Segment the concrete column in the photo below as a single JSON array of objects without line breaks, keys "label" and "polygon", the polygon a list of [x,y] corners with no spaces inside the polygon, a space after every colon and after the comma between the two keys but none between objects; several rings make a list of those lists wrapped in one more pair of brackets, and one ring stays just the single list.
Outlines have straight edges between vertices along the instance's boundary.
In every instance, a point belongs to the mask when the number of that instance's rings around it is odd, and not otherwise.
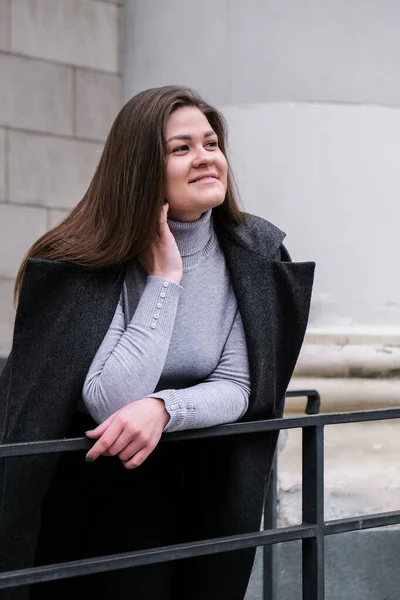
[{"label": "concrete column", "polygon": [[[394,347],[400,334],[400,283],[396,270],[400,244],[397,230],[400,219],[399,193],[400,119],[400,72],[396,61],[400,51],[400,5],[391,1],[356,0],[350,3],[345,0],[289,0],[285,2],[266,0],[206,2],[148,0],[127,0],[125,26],[125,97],[129,97],[143,88],[174,83],[192,86],[224,111],[230,127],[231,155],[245,208],[274,222],[287,232],[287,246],[295,260],[314,260],[318,263],[308,339],[296,373],[301,378],[318,374],[317,384],[322,387],[330,373],[321,367],[321,347],[325,348],[325,365],[337,360],[337,347],[352,346],[341,360],[344,367],[336,373],[337,380],[356,374],[362,378],[371,376],[371,367],[365,375],[357,363],[358,347],[363,345],[376,376],[394,376],[381,367],[381,352],[391,352],[395,367],[400,366],[400,353]],[[326,399],[332,397],[325,385]]]}]

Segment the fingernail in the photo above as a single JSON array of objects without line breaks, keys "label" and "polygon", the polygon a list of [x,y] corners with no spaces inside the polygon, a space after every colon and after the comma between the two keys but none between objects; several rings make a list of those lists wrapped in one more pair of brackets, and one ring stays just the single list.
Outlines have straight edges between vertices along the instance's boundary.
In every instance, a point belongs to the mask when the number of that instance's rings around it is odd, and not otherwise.
[{"label": "fingernail", "polygon": [[88,464],[89,463],[93,462],[93,458],[92,457],[87,455],[85,458],[85,460]]},{"label": "fingernail", "polygon": [[89,434],[93,432],[93,430],[87,430],[85,433],[85,435]]}]

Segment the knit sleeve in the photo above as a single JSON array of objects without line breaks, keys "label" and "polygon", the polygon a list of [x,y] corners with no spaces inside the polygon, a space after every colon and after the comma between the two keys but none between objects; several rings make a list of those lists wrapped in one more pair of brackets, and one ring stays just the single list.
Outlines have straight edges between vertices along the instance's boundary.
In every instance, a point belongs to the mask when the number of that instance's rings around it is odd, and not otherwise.
[{"label": "knit sleeve", "polygon": [[160,378],[165,362],[175,321],[179,298],[182,290],[181,286],[158,277],[149,276],[144,290],[130,324],[125,329],[125,319],[121,299],[118,305],[110,327],[92,362],[83,387],[82,397],[87,410],[97,422],[102,422],[112,414],[124,406],[153,392]]},{"label": "knit sleeve", "polygon": [[163,431],[169,432],[187,429],[201,428],[238,421],[247,410],[250,392],[250,381],[249,368],[245,336],[242,320],[238,310],[235,319],[217,367],[203,382],[189,388],[160,391],[150,396],[163,400],[171,418]]}]

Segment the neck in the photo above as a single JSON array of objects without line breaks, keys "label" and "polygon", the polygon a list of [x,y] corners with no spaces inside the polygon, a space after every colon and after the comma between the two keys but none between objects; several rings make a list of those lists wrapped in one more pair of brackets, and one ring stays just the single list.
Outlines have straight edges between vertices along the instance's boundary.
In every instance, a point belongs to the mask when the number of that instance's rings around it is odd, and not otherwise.
[{"label": "neck", "polygon": [[190,266],[200,255],[206,251],[214,235],[212,217],[212,210],[211,209],[201,215],[199,219],[195,221],[185,222],[176,221],[168,219],[168,225],[175,238],[179,250],[181,255],[184,260],[184,266]]}]

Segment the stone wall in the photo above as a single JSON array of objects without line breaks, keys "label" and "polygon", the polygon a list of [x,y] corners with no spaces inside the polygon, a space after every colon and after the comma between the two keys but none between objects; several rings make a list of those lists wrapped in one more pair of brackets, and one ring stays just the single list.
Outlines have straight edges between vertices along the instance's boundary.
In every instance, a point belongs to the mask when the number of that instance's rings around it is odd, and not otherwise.
[{"label": "stone wall", "polygon": [[123,6],[119,0],[0,0],[0,358],[8,353],[11,343],[13,316],[12,298],[14,278],[20,262],[28,248],[37,238],[62,218],[82,197],[93,174],[111,123],[122,103],[121,28]]}]

